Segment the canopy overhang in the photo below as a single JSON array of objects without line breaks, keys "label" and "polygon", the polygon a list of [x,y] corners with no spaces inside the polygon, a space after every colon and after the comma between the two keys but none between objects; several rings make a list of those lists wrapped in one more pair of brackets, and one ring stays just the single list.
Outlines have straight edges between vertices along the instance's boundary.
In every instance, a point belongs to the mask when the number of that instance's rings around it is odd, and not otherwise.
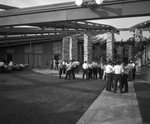
[{"label": "canopy overhang", "polygon": [[0,46],[5,46],[12,45],[17,44],[15,45],[22,44],[32,42],[45,42],[47,41],[62,40],[64,36],[65,37],[73,35],[80,36],[86,33],[90,33],[94,35],[101,34],[108,32],[112,32],[117,33],[120,31],[115,28],[115,27],[107,25],[94,23],[90,22],[82,21],[68,21],[70,22],[47,23],[33,24],[33,26],[31,26],[25,27],[27,26],[21,27],[16,26],[6,27],[1,27],[0,30]]},{"label": "canopy overhang", "polygon": [[[62,37],[73,35],[73,34],[78,35],[89,32],[91,33],[98,34],[102,34],[108,32],[113,32],[117,33],[118,31],[116,28],[112,27],[112,26],[87,22],[84,20],[103,19],[116,18],[129,17],[144,16],[148,16],[150,15],[150,11],[149,7],[150,5],[150,1],[148,0],[108,0],[103,2],[103,4],[95,6],[89,8],[84,6],[76,6],[74,2],[63,3],[59,4],[50,5],[35,7],[26,8],[20,9],[7,6],[2,6],[0,7],[5,7],[6,11],[0,11],[0,45],[8,45],[11,43],[15,43],[16,40],[19,43],[35,41],[39,42],[41,42],[43,38],[43,41],[49,41],[60,39],[64,38]],[[15,26],[23,26],[25,25],[30,26],[34,26],[34,29],[33,27],[29,28],[19,28]],[[47,36],[47,39],[45,40],[45,36]],[[29,38],[33,37],[33,39],[33,40]],[[35,37],[36,40],[34,40]]]},{"label": "canopy overhang", "polygon": [[150,11],[149,7],[150,5],[150,1],[148,0],[108,0],[103,2],[103,4],[95,6],[91,8],[79,6],[76,6],[74,2],[71,2],[58,4],[43,6],[26,8],[22,9],[16,9],[4,11],[0,12],[0,27],[6,26],[23,25],[29,25],[43,23],[57,22],[79,20],[86,20],[101,19],[116,18],[127,17],[144,16],[148,16],[150,15]]},{"label": "canopy overhang", "polygon": [[134,30],[133,31],[136,29],[147,31],[150,31],[150,20],[148,20],[143,22],[142,22],[135,25],[130,28],[130,30]]}]

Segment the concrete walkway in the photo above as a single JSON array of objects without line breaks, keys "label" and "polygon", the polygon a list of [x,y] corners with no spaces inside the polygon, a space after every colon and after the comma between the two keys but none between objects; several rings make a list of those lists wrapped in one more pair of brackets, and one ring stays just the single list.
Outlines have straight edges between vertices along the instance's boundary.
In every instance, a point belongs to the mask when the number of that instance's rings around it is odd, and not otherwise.
[{"label": "concrete walkway", "polygon": [[137,101],[133,86],[133,82],[129,82],[129,93],[125,93],[121,94],[118,92],[115,94],[112,92],[108,92],[104,90],[90,107],[77,123],[78,124],[142,124],[142,120]]},{"label": "concrete walkway", "polygon": [[[139,108],[136,96],[133,85],[133,82],[129,82],[129,93],[125,93],[121,94],[120,95],[119,88],[117,93],[109,92],[104,89],[102,93],[99,96],[93,103],[80,119],[78,120],[77,124],[143,124]],[[53,74],[58,75],[58,71],[53,70],[33,69],[33,71],[48,74]],[[81,73],[76,75],[77,78],[81,78],[82,77]]]}]

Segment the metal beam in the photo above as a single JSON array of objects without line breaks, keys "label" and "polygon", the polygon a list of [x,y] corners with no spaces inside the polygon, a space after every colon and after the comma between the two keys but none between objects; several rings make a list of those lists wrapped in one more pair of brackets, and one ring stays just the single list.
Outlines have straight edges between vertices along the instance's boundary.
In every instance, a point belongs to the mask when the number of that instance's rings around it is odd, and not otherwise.
[{"label": "metal beam", "polygon": [[7,36],[12,35],[10,36],[17,35],[22,35],[33,34],[37,35],[35,34],[41,34],[42,35],[47,34],[48,35],[52,33],[57,34],[57,33],[64,34],[72,34],[87,33],[88,32],[98,34],[102,34],[106,32],[107,31],[99,30],[91,30],[87,31],[82,29],[83,30],[29,30],[25,29],[27,30],[22,29],[24,30],[18,29],[3,29],[2,31],[0,27],[0,35],[6,35]]},{"label": "metal beam", "polygon": [[28,34],[37,34],[52,33],[75,33],[79,31],[73,30],[54,30],[56,29],[52,30],[46,30],[36,29],[32,29],[18,28],[7,29],[5,28],[0,28],[0,35],[13,35]]},{"label": "metal beam", "polygon": [[101,19],[116,18],[127,17],[146,16],[150,16],[150,10],[149,8],[150,4],[150,0],[107,0],[109,1],[104,1],[103,5],[95,6],[92,8],[83,7],[79,7],[75,6],[74,2],[65,3],[61,4],[47,5],[48,6],[35,7],[20,9],[9,10],[0,12],[0,27],[4,26],[23,25],[35,24],[49,22],[65,21],[80,20],[84,20]]},{"label": "metal beam", "polygon": [[0,4],[0,9],[8,10],[13,9],[20,9],[18,7],[10,6],[2,4]]}]

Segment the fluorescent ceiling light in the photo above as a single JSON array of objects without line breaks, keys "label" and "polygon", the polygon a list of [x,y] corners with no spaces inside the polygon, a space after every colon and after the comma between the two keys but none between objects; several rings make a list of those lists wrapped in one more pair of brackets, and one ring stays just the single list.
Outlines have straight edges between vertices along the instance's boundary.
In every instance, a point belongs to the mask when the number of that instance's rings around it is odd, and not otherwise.
[{"label": "fluorescent ceiling light", "polygon": [[95,0],[95,3],[99,5],[102,3],[103,3],[104,0]]},{"label": "fluorescent ceiling light", "polygon": [[81,6],[83,2],[83,0],[75,0],[75,4],[78,6]]}]

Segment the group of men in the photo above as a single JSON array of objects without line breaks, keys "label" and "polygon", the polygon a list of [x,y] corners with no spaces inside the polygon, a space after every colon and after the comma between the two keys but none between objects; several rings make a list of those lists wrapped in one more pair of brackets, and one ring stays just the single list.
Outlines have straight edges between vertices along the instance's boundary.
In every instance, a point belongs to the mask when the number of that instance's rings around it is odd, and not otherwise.
[{"label": "group of men", "polygon": [[65,74],[65,79],[69,79],[67,78],[71,79],[71,78],[75,79],[75,73],[79,73],[80,68],[82,68],[83,72],[82,79],[84,79],[86,75],[86,80],[87,79],[96,79],[98,78],[98,74],[99,74],[99,78],[103,79],[102,78],[102,73],[103,71],[101,69],[101,65],[100,65],[95,61],[94,61],[90,63],[86,63],[86,60],[81,66],[80,63],[78,60],[62,61],[63,60],[59,61],[58,67],[59,73],[59,78],[61,78],[62,74]]},{"label": "group of men", "polygon": [[65,74],[65,79],[69,79],[69,81],[72,76],[74,80],[75,78],[75,73],[78,73],[79,72],[79,68],[80,64],[78,60],[74,61],[76,60],[64,61],[60,60],[58,66],[59,74],[59,78],[61,78],[62,74]]},{"label": "group of men", "polygon": [[[111,91],[112,86],[114,90],[113,91],[115,94],[117,90],[117,87],[118,85],[120,89],[120,93],[128,92],[128,80],[132,80],[136,77],[134,76],[135,74],[135,64],[133,62],[127,63],[122,63],[118,61],[117,61],[114,63],[113,64],[110,60],[107,64],[105,69],[107,78],[107,84],[106,89],[107,91]],[[132,79],[129,78],[133,77],[132,78]],[[124,92],[123,90],[124,87]]]},{"label": "group of men", "polygon": [[[83,78],[84,80],[86,75],[86,79],[95,79],[99,78],[107,81],[106,90],[111,92],[113,87],[113,92],[116,93],[118,85],[119,83],[120,93],[127,92],[128,92],[128,80],[133,80],[135,71],[134,72],[135,67],[134,63],[122,63],[118,61],[112,62],[113,61],[108,61],[108,63],[100,62],[99,63],[95,61],[88,63],[85,60],[84,62],[81,67],[82,67],[83,72],[82,76],[82,80]],[[71,78],[75,79],[75,73],[77,73],[79,72],[79,68],[80,64],[79,61],[72,60],[70,61],[59,61],[58,67],[59,73],[59,78],[61,78],[62,74],[65,74],[65,79],[69,79],[70,80]],[[124,87],[124,92],[123,90]]]},{"label": "group of men", "polygon": [[7,64],[4,63],[4,61],[0,60],[0,73],[2,73],[10,70],[8,70],[9,67],[11,71],[13,67],[13,61],[9,60],[11,61]]},{"label": "group of men", "polygon": [[86,75],[86,79],[95,79],[99,78],[102,79],[103,71],[104,73],[103,64],[101,63],[99,63],[96,61],[91,62],[87,63],[87,61],[84,61],[83,66],[82,64],[83,72],[82,79],[84,79]]},{"label": "group of men", "polygon": [[[99,74],[99,78],[107,81],[106,89],[107,91],[111,91],[113,87],[113,92],[116,93],[118,86],[120,89],[120,93],[127,92],[128,92],[128,80],[133,81],[131,80],[135,79],[135,64],[131,61],[128,63],[122,63],[118,61],[112,62],[113,61],[108,61],[108,63],[102,62],[96,63],[98,62],[94,61],[90,63],[87,63],[86,60],[82,66],[83,70],[83,74],[82,78],[83,80],[86,74],[86,79],[93,79],[91,78],[97,79],[97,75]],[[124,92],[123,90],[124,87]]]}]

